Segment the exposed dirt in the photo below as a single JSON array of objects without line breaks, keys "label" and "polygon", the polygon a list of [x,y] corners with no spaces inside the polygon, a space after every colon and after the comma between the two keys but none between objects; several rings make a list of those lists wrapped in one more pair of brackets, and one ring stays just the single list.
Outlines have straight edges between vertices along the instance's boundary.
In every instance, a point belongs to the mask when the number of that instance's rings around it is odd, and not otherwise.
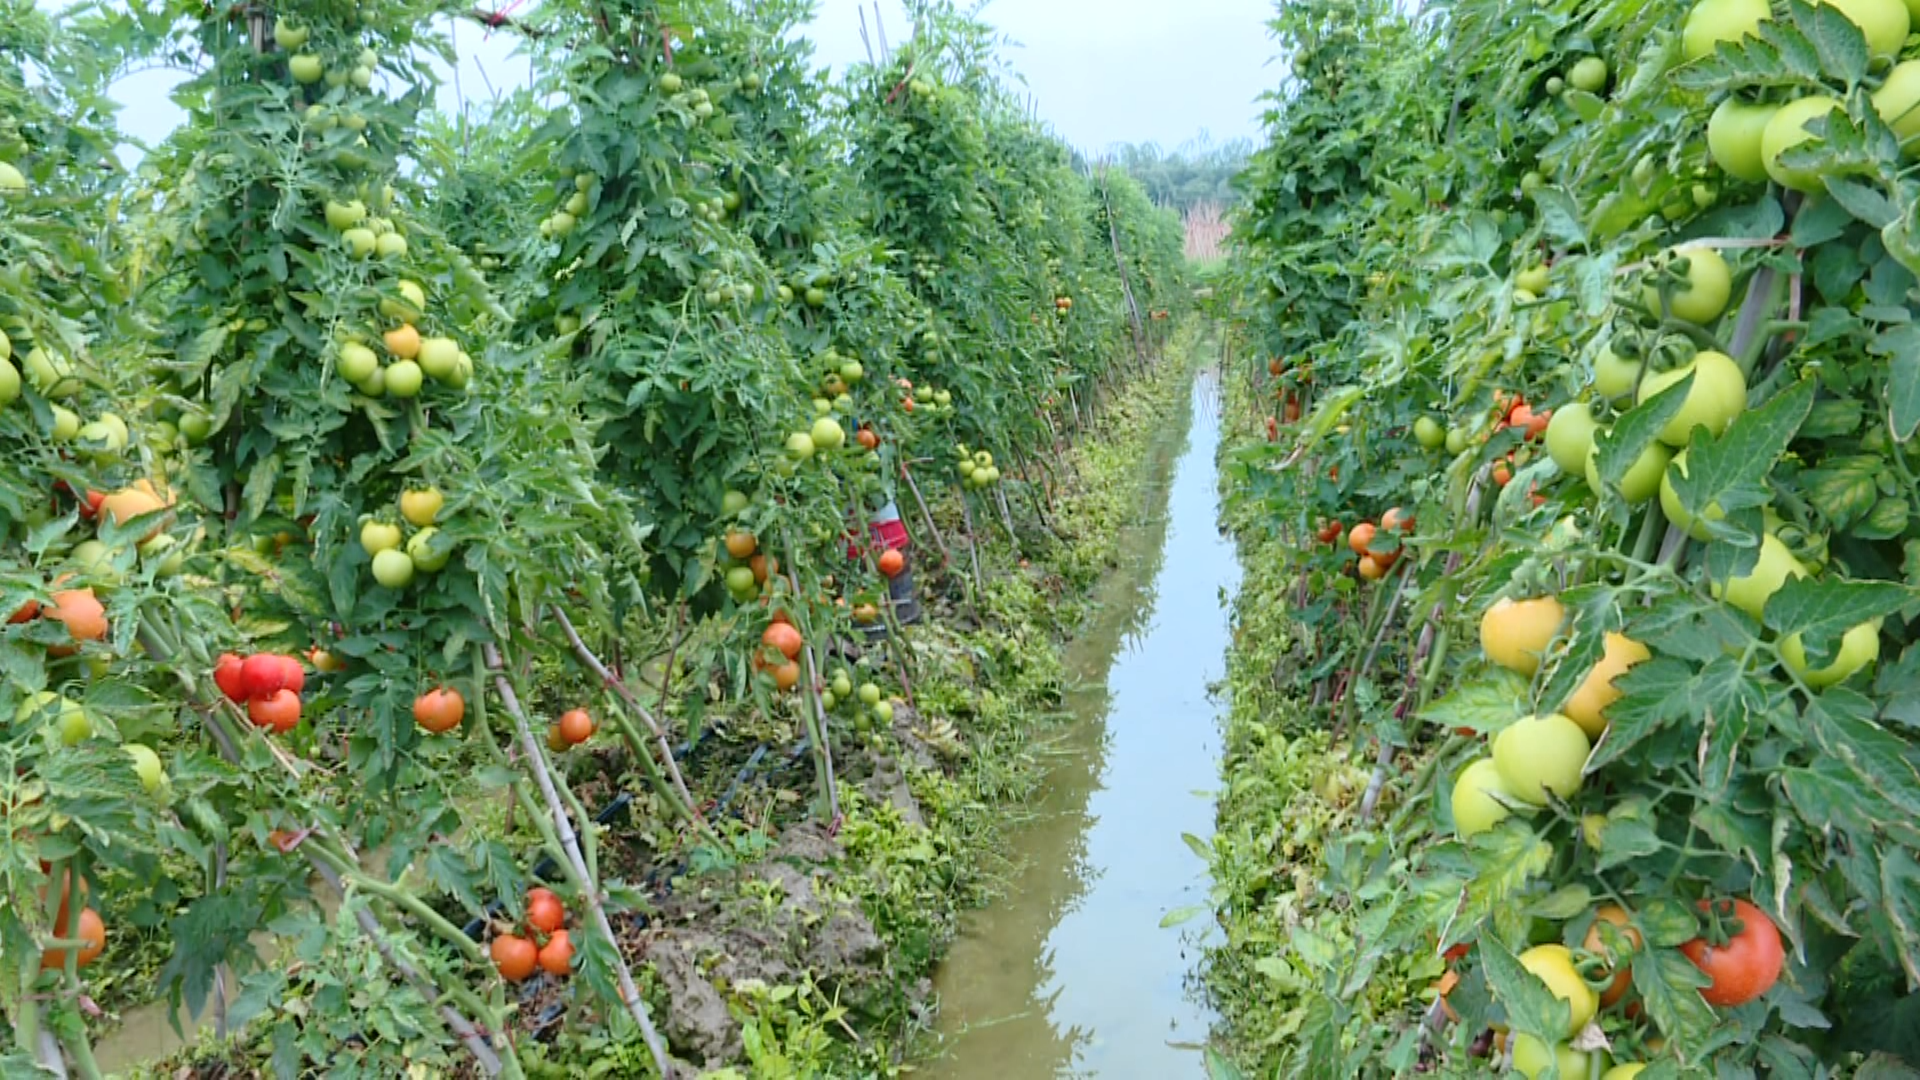
[{"label": "exposed dirt", "polygon": [[728,1008],[729,996],[745,987],[795,985],[812,972],[828,995],[854,1007],[868,992],[884,986],[888,977],[885,945],[858,906],[834,898],[834,882],[841,869],[843,850],[821,825],[809,823],[789,827],[762,860],[666,901],[642,939],[643,956],[663,983],[670,1001],[661,1025],[674,1053],[715,1067],[739,1058],[743,1051],[739,1024]]}]

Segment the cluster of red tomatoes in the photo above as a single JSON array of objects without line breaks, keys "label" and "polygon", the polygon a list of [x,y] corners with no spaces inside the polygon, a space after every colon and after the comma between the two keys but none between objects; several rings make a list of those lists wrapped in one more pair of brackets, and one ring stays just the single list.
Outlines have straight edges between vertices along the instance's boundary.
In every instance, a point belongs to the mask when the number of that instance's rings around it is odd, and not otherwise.
[{"label": "cluster of red tomatoes", "polygon": [[543,887],[534,887],[527,893],[525,926],[526,934],[506,933],[495,936],[490,947],[490,956],[500,974],[509,981],[517,983],[531,977],[537,968],[558,979],[570,975],[574,950],[566,926],[566,909],[555,893]]},{"label": "cluster of red tomatoes", "polygon": [[245,705],[250,722],[275,733],[284,733],[293,729],[299,723],[302,707],[301,695],[305,682],[305,669],[296,657],[262,652],[244,657],[231,653],[222,653],[214,671],[214,681],[225,696],[236,705]]},{"label": "cluster of red tomatoes", "polygon": [[[1553,415],[1550,409],[1534,410],[1524,398],[1516,394],[1509,402],[1502,397],[1497,407],[1501,412],[1495,423],[1495,430],[1520,429],[1526,442],[1537,442],[1545,436]],[[1495,464],[1490,477],[1496,485],[1503,488],[1510,482],[1514,471],[1521,462],[1517,462],[1515,453],[1510,451],[1505,459]],[[1533,496],[1537,504],[1545,500],[1535,492]]]},{"label": "cluster of red tomatoes", "polygon": [[[1363,521],[1346,533],[1346,543],[1358,558],[1357,571],[1364,579],[1375,581],[1382,579],[1398,560],[1403,551],[1401,538],[1412,533],[1416,525],[1414,515],[1398,507],[1394,507],[1383,514],[1377,524]],[[1315,534],[1322,543],[1337,544],[1343,531],[1343,524],[1336,519],[1325,522]]]}]

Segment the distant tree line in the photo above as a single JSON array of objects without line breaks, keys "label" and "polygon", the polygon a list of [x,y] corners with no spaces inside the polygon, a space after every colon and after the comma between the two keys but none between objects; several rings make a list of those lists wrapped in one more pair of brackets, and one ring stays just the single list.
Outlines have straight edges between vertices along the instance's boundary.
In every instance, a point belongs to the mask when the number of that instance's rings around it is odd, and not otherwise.
[{"label": "distant tree line", "polygon": [[1250,140],[1235,140],[1219,144],[1202,140],[1168,151],[1155,144],[1118,144],[1110,149],[1109,156],[1144,186],[1152,199],[1158,204],[1176,209],[1184,215],[1200,205],[1227,207],[1238,203],[1240,196],[1231,182],[1246,163],[1253,149]]}]

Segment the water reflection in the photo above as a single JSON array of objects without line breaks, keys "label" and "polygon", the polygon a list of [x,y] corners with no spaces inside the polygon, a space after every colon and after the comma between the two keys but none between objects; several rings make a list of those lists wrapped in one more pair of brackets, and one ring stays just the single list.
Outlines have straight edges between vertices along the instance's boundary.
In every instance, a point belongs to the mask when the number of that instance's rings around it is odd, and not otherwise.
[{"label": "water reflection", "polygon": [[1205,375],[1194,386],[1189,422],[1155,447],[1141,513],[1121,541],[1122,565],[1103,586],[1101,613],[1069,650],[1069,671],[1085,682],[1067,701],[1076,716],[1035,817],[1014,839],[1026,864],[1002,901],[965,919],[963,933],[937,976],[947,1054],[922,1072],[942,1080],[1203,1076],[1195,1046],[1205,1042],[1209,1013],[1187,991],[1195,953],[1179,931],[1159,928],[1169,910],[1206,901],[1205,865],[1181,841],[1181,834],[1211,835],[1213,788],[1218,747],[1217,712],[1206,691],[1223,666],[1229,630],[1223,600],[1239,583],[1235,551],[1217,529],[1214,459],[1219,437],[1217,382]]}]

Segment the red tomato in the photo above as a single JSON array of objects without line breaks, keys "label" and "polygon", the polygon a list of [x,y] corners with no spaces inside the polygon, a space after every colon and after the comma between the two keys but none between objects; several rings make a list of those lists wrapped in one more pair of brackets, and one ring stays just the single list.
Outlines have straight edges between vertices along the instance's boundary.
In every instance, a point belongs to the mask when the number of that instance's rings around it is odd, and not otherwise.
[{"label": "red tomato", "polygon": [[278,656],[271,654],[254,654],[244,660],[240,674],[240,682],[245,698],[257,699],[271,696],[286,687],[286,673]]},{"label": "red tomato", "polygon": [[1738,930],[1729,922],[1722,922],[1728,939],[1724,945],[1712,945],[1707,938],[1696,938],[1680,945],[1681,951],[1713,981],[1699,992],[1709,1004],[1725,1007],[1741,1005],[1762,995],[1778,981],[1785,953],[1776,926],[1763,912],[1743,899],[1713,902],[1703,899],[1697,905],[1703,911],[1715,911],[1721,920],[1737,920]]},{"label": "red tomato", "polygon": [[541,969],[555,978],[564,978],[571,973],[571,963],[574,952],[568,932],[563,929],[553,933],[546,944],[537,951],[537,962]]},{"label": "red tomato", "polygon": [[248,717],[254,725],[278,733],[284,733],[293,729],[298,724],[301,713],[301,700],[298,694],[288,689],[281,689],[268,696],[255,697],[248,704]]},{"label": "red tomato", "polygon": [[242,679],[242,671],[244,662],[241,657],[229,652],[220,656],[213,674],[214,681],[225,696],[235,704],[243,704],[247,699]]}]

